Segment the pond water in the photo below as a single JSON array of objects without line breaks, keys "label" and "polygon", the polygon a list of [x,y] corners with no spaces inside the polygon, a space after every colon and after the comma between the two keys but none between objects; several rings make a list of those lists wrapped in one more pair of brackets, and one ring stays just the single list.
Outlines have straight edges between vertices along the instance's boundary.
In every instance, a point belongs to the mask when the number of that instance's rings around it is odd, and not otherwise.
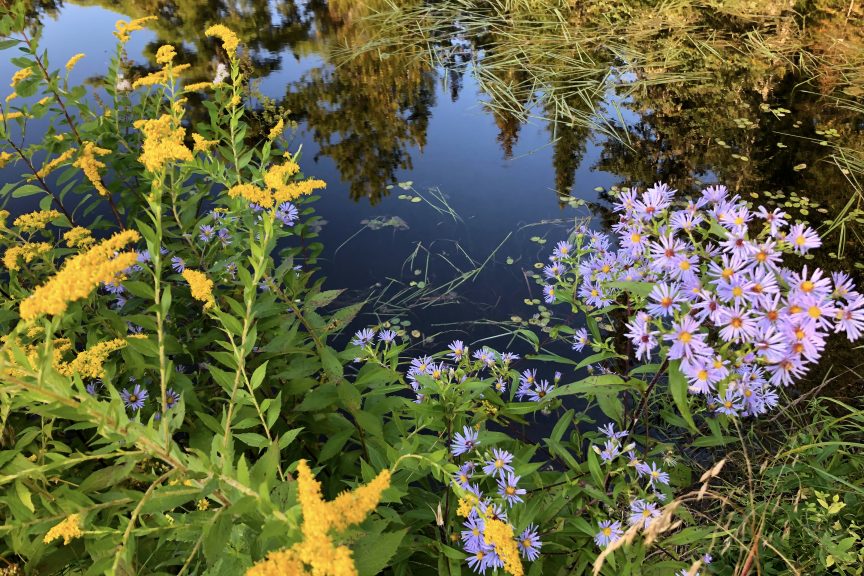
[{"label": "pond water", "polygon": [[[346,1],[90,0],[35,4],[34,13],[44,25],[43,43],[56,65],[79,51],[88,55],[73,72],[73,80],[92,79],[103,73],[114,50],[114,21],[155,14],[161,18],[127,45],[135,75],[154,67],[155,49],[168,42],[178,47],[179,60],[192,63],[189,82],[212,78],[218,61],[215,44],[202,36],[207,25],[220,21],[238,32],[249,51],[247,65],[257,79],[253,97],[265,130],[275,108],[286,109],[297,123],[290,148],[302,147],[303,171],[329,183],[314,208],[324,221],[319,235],[326,248],[319,264],[331,287],[346,287],[345,300],[369,298],[365,323],[397,319],[417,344],[442,347],[454,337],[478,341],[547,318],[534,268],[579,218],[590,218],[597,228],[610,224],[605,192],[617,186],[647,185],[662,179],[685,193],[717,181],[754,202],[776,204],[827,233],[821,266],[861,268],[858,201],[864,162],[862,13],[817,6],[804,15],[781,2],[725,2],[723,9],[685,3],[593,3],[595,7],[566,10],[554,3],[522,13],[519,2],[401,2],[398,9],[384,2]],[[826,362],[852,366],[856,351],[840,348]],[[12,75],[5,57],[0,60],[0,77]],[[489,342],[504,349],[508,340]]]}]

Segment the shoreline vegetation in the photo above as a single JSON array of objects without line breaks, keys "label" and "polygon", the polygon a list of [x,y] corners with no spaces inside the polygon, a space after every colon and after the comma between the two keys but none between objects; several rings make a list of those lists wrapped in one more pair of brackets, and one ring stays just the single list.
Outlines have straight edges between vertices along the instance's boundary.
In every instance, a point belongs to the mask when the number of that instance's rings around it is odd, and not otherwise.
[{"label": "shoreline vegetation", "polygon": [[[0,362],[0,574],[190,574],[227,575],[522,574],[687,575],[861,574],[864,563],[864,407],[821,393],[841,379],[859,378],[856,365],[828,366],[836,342],[859,350],[864,323],[864,298],[842,254],[824,259],[829,234],[852,232],[858,204],[854,195],[828,227],[813,228],[800,209],[747,194],[746,177],[729,186],[666,181],[605,191],[603,217],[569,229],[548,248],[533,277],[543,294],[544,322],[515,328],[505,350],[460,340],[417,354],[402,325],[363,322],[365,302],[340,306],[342,291],[321,278],[314,202],[328,190],[289,142],[293,118],[278,105],[251,110],[250,50],[228,19],[200,31],[219,56],[211,74],[202,75],[181,45],[165,43],[153,50],[154,69],[131,69],[126,48],[134,33],[170,24],[151,14],[115,23],[116,50],[99,85],[75,85],[69,78],[86,53],[58,65],[43,49],[27,3],[0,1],[0,48],[15,50],[10,92],[2,105],[0,164],[23,169],[22,179],[3,186],[0,219],[2,348]],[[556,2],[491,2],[481,35],[552,58],[565,47],[543,45],[554,33],[520,38],[501,31],[521,17],[538,29],[573,27],[577,18],[625,27],[634,12],[587,8],[564,15]],[[358,33],[440,16],[438,6],[383,6],[341,31]],[[498,93],[504,65],[516,59],[500,51],[476,70],[486,94]],[[850,184],[858,181],[860,148],[846,154],[844,146],[829,146],[836,170],[845,158]],[[850,53],[830,88],[846,93],[860,81]],[[546,91],[543,105],[557,117],[582,96]],[[596,43],[590,51],[611,50],[622,72],[639,58],[622,45]],[[442,194],[416,195],[445,219],[461,220]],[[688,31],[694,14],[684,2],[664,7]],[[802,396],[793,385],[819,369],[823,381]],[[375,50],[398,54],[374,39],[353,55],[361,62]],[[688,84],[665,77],[638,90],[673,89]],[[457,17],[420,27],[434,36]],[[482,11],[467,1],[444,3],[450,9]],[[635,153],[641,148],[631,135],[616,141]],[[331,9],[347,15],[354,4],[333,0]],[[461,35],[482,22],[459,17]],[[656,43],[658,31],[641,30],[646,42]],[[426,58],[403,38],[396,45]],[[710,59],[717,46],[696,42]],[[784,51],[801,67],[804,53]],[[568,130],[583,129],[572,111]],[[751,51],[766,46],[751,33]],[[524,76],[515,86],[540,86]],[[520,116],[506,107],[494,114]]]}]

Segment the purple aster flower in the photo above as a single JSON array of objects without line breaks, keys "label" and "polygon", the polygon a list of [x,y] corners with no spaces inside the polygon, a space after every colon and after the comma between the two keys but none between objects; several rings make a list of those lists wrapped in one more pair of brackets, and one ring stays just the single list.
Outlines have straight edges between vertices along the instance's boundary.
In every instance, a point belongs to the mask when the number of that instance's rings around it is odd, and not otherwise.
[{"label": "purple aster flower", "polygon": [[725,393],[723,397],[715,397],[716,410],[717,412],[731,416],[737,416],[740,411],[744,408],[743,403],[743,399],[736,389],[734,390],[730,387]]},{"label": "purple aster flower", "polygon": [[455,340],[447,346],[451,351],[450,355],[455,361],[459,361],[467,352],[467,349],[464,345],[463,341],[459,340]]},{"label": "purple aster flower", "polygon": [[554,385],[550,383],[546,380],[541,380],[533,389],[528,392],[529,399],[530,401],[539,402],[543,400],[553,389]]},{"label": "purple aster flower", "polygon": [[845,305],[839,306],[837,310],[835,332],[845,331],[848,339],[853,342],[860,338],[864,329],[864,297],[859,295]]},{"label": "purple aster flower", "polygon": [[692,318],[688,316],[683,318],[678,322],[674,323],[672,327],[672,333],[664,335],[664,339],[673,343],[668,352],[668,358],[671,360],[683,358],[691,358],[694,356],[709,356],[714,353],[709,346],[707,346],[704,340],[705,335],[698,331],[700,327],[698,323]]},{"label": "purple aster flower", "polygon": [[812,249],[820,247],[822,243],[818,233],[813,229],[802,224],[796,224],[791,227],[785,239],[796,253],[803,254]]},{"label": "purple aster flower", "polygon": [[628,436],[629,432],[625,430],[621,431],[615,431],[615,425],[613,422],[609,422],[604,426],[598,427],[598,431],[604,435],[611,440],[621,440]]},{"label": "purple aster flower", "polygon": [[547,285],[543,289],[544,299],[545,303],[550,304],[555,302],[555,285]]},{"label": "purple aster flower", "polygon": [[230,231],[226,228],[220,228],[216,234],[219,241],[222,247],[228,247],[231,243],[231,238]]},{"label": "purple aster flower", "polygon": [[394,342],[397,335],[395,331],[388,329],[381,331],[378,336],[380,341],[386,343],[384,344],[389,344]]},{"label": "purple aster flower", "polygon": [[526,490],[523,488],[518,488],[517,484],[521,477],[513,474],[515,473],[510,472],[505,479],[502,475],[498,480],[498,494],[502,496],[507,502],[511,506],[519,502],[523,502],[522,495],[526,494]]},{"label": "purple aster flower", "polygon": [[721,327],[720,336],[725,342],[739,342],[750,341],[755,336],[757,329],[757,324],[747,308],[742,308],[738,303],[731,307],[724,307],[721,311],[719,321],[716,326]]},{"label": "purple aster flower", "polygon": [[566,258],[570,256],[573,250],[573,245],[566,241],[559,241],[556,246],[552,253],[555,258],[561,259]]},{"label": "purple aster flower", "polygon": [[845,298],[848,302],[854,300],[860,295],[857,291],[856,286],[852,278],[844,272],[832,272],[831,274],[834,285],[834,290],[832,294],[832,298]]},{"label": "purple aster flower", "polygon": [[462,524],[468,530],[462,530],[460,535],[464,545],[472,543],[479,545],[483,545],[484,543],[483,532],[485,528],[483,519],[474,513]]},{"label": "purple aster flower", "polygon": [[291,202],[285,202],[279,205],[275,213],[275,217],[284,225],[289,227],[294,226],[299,217],[298,209]]},{"label": "purple aster flower", "polygon": [[102,382],[99,380],[95,380],[88,383],[85,387],[86,392],[92,396],[98,396],[100,388],[102,387]]},{"label": "purple aster flower", "polygon": [[501,378],[497,378],[494,384],[494,387],[495,391],[499,393],[503,393],[507,391],[507,386],[506,381]]},{"label": "purple aster flower", "polygon": [[169,410],[177,406],[182,396],[177,392],[170,388],[166,390],[166,406]]},{"label": "purple aster flower", "polygon": [[788,214],[776,207],[772,212],[768,212],[764,206],[760,206],[757,211],[756,216],[763,219],[769,227],[769,233],[772,237],[776,237],[780,229],[784,227],[788,224],[787,220]]},{"label": "purple aster flower", "polygon": [[454,457],[472,451],[479,443],[479,435],[477,431],[468,426],[464,426],[462,435],[457,432],[451,444],[451,452]]},{"label": "purple aster flower", "polygon": [[656,463],[652,462],[650,466],[646,463],[641,464],[641,469],[637,466],[637,472],[648,477],[649,483],[652,487],[655,482],[666,485],[668,485],[670,480],[669,474],[663,471],[656,466]]},{"label": "purple aster flower", "polygon": [[636,358],[650,360],[652,351],[658,344],[657,336],[659,335],[659,331],[653,330],[648,322],[637,318],[637,319],[627,324],[628,331],[626,335],[636,347]]},{"label": "purple aster flower", "polygon": [[521,358],[518,354],[510,352],[506,352],[501,354],[501,360],[504,365],[507,366],[514,361],[515,361]]},{"label": "purple aster flower", "polygon": [[538,533],[537,528],[534,524],[530,524],[520,535],[517,540],[517,544],[522,556],[531,561],[535,561],[540,555],[540,551],[542,544]]},{"label": "purple aster flower", "polygon": [[581,352],[584,348],[590,342],[587,330],[584,328],[580,328],[575,332],[574,337],[574,342],[571,348],[575,350]]},{"label": "purple aster flower", "polygon": [[647,502],[641,499],[634,499],[630,505],[630,510],[629,523],[632,525],[642,525],[642,529],[648,529],[652,521],[656,518],[660,516],[660,511],[656,509],[656,504]]},{"label": "purple aster flower", "polygon": [[651,301],[645,310],[652,316],[671,316],[680,309],[680,303],[686,301],[679,293],[680,284],[676,283],[669,284],[665,283],[660,283],[655,285],[652,291],[649,295]]},{"label": "purple aster flower", "polygon": [[434,363],[432,358],[428,356],[423,356],[412,359],[410,367],[408,372],[409,376],[419,374],[430,374]]},{"label": "purple aster flower", "polygon": [[467,462],[460,467],[460,468],[454,475],[454,480],[461,488],[466,489],[470,483],[470,479],[472,478],[475,465],[473,462]]},{"label": "purple aster flower", "polygon": [[604,444],[603,450],[599,452],[601,459],[605,462],[609,462],[613,461],[616,457],[620,455],[620,444],[616,441],[611,440],[607,440]]},{"label": "purple aster flower", "polygon": [[136,411],[142,409],[148,397],[148,393],[146,389],[142,388],[139,384],[135,384],[134,388],[130,391],[125,388],[121,391],[120,395],[127,409],[135,410]]},{"label": "purple aster flower", "polygon": [[366,328],[357,331],[352,339],[351,344],[355,346],[361,346],[361,347],[369,345],[373,342],[376,334],[375,330],[370,328]]},{"label": "purple aster flower", "polygon": [[767,366],[767,369],[770,374],[769,382],[774,386],[789,386],[794,380],[803,376],[808,370],[799,357],[788,355],[778,362]]},{"label": "purple aster flower", "polygon": [[493,351],[487,348],[483,348],[476,351],[473,355],[474,358],[484,363],[485,367],[491,367],[495,362],[495,356]]},{"label": "purple aster flower", "polygon": [[178,256],[171,257],[171,266],[174,271],[179,274],[183,272],[186,268],[186,264],[184,260]]},{"label": "purple aster flower", "polygon": [[622,525],[619,521],[606,520],[599,522],[600,531],[594,536],[594,541],[598,547],[603,548],[616,541],[623,535]]},{"label": "purple aster flower", "polygon": [[205,243],[209,243],[215,236],[215,231],[212,225],[202,224],[199,228],[199,239]]},{"label": "purple aster flower", "polygon": [[510,464],[513,459],[513,455],[504,449],[493,448],[493,458],[487,461],[483,468],[483,472],[490,476],[494,477],[499,476],[503,478],[506,473],[511,473],[514,471],[512,466]]}]

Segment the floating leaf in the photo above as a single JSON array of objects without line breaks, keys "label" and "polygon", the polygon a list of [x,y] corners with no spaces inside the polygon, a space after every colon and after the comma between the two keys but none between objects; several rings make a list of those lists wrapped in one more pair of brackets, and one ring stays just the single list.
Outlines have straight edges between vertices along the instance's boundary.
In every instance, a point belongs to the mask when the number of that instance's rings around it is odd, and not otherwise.
[{"label": "floating leaf", "polygon": [[800,163],[793,167],[793,170],[798,171],[799,171],[803,170],[807,168],[807,164],[805,163]]}]

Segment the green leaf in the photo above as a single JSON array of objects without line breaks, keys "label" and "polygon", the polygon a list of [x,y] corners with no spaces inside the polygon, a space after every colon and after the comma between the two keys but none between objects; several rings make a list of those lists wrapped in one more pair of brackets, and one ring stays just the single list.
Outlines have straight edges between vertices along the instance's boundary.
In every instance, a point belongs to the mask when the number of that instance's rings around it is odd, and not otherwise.
[{"label": "green leaf", "polygon": [[30,196],[38,194],[45,194],[45,190],[33,184],[25,184],[13,190],[12,195],[13,198],[21,198]]},{"label": "green leaf", "polygon": [[614,282],[608,282],[607,285],[613,287],[618,288],[641,298],[647,298],[654,288],[654,284],[649,282],[623,281],[616,281]]},{"label": "green leaf", "polygon": [[680,368],[680,360],[674,360],[669,362],[669,389],[675,403],[680,413],[692,431],[699,432],[697,428],[691,414],[688,395],[688,383]]},{"label": "green leaf", "polygon": [[325,345],[319,349],[323,368],[328,375],[335,379],[341,378],[343,374],[343,366],[337,355],[336,351],[332,348]]},{"label": "green leaf", "polygon": [[373,576],[381,572],[387,567],[394,556],[408,530],[404,529],[396,532],[386,532],[382,534],[375,534],[371,533],[361,539],[353,546],[355,563],[359,576]]}]

